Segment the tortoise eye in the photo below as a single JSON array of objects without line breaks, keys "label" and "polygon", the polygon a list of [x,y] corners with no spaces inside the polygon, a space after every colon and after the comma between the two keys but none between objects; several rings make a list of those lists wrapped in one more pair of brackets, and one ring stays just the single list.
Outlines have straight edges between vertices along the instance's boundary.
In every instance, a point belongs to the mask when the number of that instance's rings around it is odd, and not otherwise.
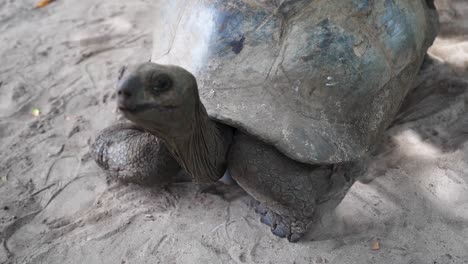
[{"label": "tortoise eye", "polygon": [[153,91],[154,92],[158,94],[159,94],[168,90],[172,87],[173,82],[171,78],[166,74],[158,74],[151,77],[151,87]]}]

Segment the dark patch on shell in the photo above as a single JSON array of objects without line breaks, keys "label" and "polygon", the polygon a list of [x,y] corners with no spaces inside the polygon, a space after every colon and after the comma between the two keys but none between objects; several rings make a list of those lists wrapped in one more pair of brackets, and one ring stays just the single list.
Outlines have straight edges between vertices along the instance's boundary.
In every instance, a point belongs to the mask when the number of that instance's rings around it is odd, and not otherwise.
[{"label": "dark patch on shell", "polygon": [[242,36],[239,40],[235,40],[230,42],[231,48],[232,46],[232,50],[235,54],[239,54],[242,50],[244,46],[245,36]]}]

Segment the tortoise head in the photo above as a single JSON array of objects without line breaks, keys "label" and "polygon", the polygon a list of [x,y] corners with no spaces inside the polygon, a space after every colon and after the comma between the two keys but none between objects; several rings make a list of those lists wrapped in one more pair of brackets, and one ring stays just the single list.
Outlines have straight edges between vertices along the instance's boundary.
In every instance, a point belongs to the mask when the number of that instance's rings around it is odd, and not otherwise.
[{"label": "tortoise head", "polygon": [[156,132],[162,136],[184,131],[190,123],[199,101],[197,85],[195,78],[191,73],[180,67],[169,65],[161,65],[149,62],[128,67],[122,68],[119,74],[119,80],[117,89],[118,103],[118,107],[127,119],[151,131]]}]

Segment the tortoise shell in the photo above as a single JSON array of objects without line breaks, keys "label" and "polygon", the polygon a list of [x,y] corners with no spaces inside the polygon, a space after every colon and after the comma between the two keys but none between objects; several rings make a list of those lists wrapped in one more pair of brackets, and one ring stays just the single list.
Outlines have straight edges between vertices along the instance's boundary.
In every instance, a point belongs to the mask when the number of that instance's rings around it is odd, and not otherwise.
[{"label": "tortoise shell", "polygon": [[161,4],[156,20],[152,62],[182,66],[194,74],[197,80],[200,97],[209,114],[213,119],[237,128],[273,145],[290,158],[301,162],[313,164],[328,164],[352,160],[360,157],[373,145],[392,121],[419,70],[428,47],[435,38],[438,28],[436,11],[431,0],[207,0],[168,0]]}]

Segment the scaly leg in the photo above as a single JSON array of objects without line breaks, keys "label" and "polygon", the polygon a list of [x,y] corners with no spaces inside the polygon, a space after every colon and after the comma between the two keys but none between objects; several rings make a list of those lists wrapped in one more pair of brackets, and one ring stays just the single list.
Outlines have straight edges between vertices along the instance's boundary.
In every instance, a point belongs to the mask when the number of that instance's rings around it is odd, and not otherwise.
[{"label": "scaly leg", "polygon": [[162,141],[155,136],[133,124],[121,123],[107,128],[100,132],[91,148],[92,155],[97,164],[107,172],[112,177],[122,181],[136,183],[144,185],[162,185],[176,181],[176,176],[181,169],[178,163],[171,155]]},{"label": "scaly leg", "polygon": [[273,234],[282,237],[287,237],[289,241],[295,242],[306,233],[313,223],[329,210],[334,210],[344,197],[353,183],[358,170],[353,169],[355,164],[327,165],[310,165],[297,162],[287,157],[271,146],[250,136],[237,132],[229,154],[229,170],[233,178],[252,196],[261,203],[257,206],[257,211],[261,216],[261,221],[271,227]]}]

